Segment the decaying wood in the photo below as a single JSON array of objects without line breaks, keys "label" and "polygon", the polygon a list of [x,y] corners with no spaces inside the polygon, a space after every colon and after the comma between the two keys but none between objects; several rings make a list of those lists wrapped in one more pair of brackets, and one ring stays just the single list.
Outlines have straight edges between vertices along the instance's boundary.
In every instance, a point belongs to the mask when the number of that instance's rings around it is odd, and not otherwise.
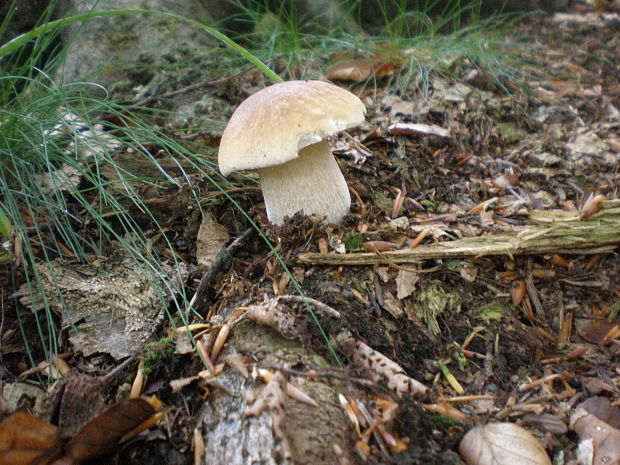
[{"label": "decaying wood", "polygon": [[87,356],[100,352],[107,353],[116,359],[121,359],[135,354],[142,350],[157,330],[164,317],[166,302],[173,297],[172,293],[187,277],[187,268],[181,263],[175,268],[163,263],[163,270],[169,275],[167,288],[158,284],[150,270],[130,260],[114,263],[105,263],[97,267],[91,265],[71,264],[56,260],[38,265],[39,283],[24,283],[13,296],[20,299],[21,304],[36,312],[48,307],[62,315],[63,323],[69,330],[69,339],[75,350]]},{"label": "decaying wood", "polygon": [[350,265],[394,264],[415,263],[428,259],[459,258],[499,255],[512,256],[516,255],[550,253],[578,254],[609,253],[620,245],[620,198],[602,202],[602,210],[585,220],[579,220],[579,211],[531,211],[529,217],[531,224],[517,229],[513,233],[473,237],[420,246],[414,249],[403,249],[378,253],[356,253],[340,254],[304,253],[297,256],[298,262],[306,264]]},{"label": "decaying wood", "polygon": [[354,366],[362,370],[365,377],[375,382],[387,381],[388,388],[395,392],[400,396],[407,394],[415,395],[427,393],[428,389],[424,384],[408,376],[403,368],[395,362],[379,352],[373,349],[362,341],[356,340],[348,330],[344,330],[335,337],[340,347],[348,356],[351,360]]},{"label": "decaying wood", "polygon": [[[322,464],[335,464],[335,450],[347,449],[346,435],[347,421],[337,401],[337,396],[344,388],[341,382],[328,377],[311,378],[299,376],[289,376],[288,381],[316,401],[319,407],[313,407],[289,397],[283,400],[277,412],[267,409],[256,416],[251,416],[253,398],[258,399],[265,386],[262,382],[245,378],[232,369],[225,369],[209,387],[209,394],[198,415],[205,445],[204,464],[224,463],[228,465],[255,463],[278,465],[303,463]],[[284,367],[297,366],[326,366],[328,361],[302,345],[278,335],[275,331],[246,320],[234,327],[224,352],[251,353],[258,363]],[[279,427],[274,429],[274,414]]]},{"label": "decaying wood", "polygon": [[232,243],[225,247],[222,247],[215,257],[212,264],[203,275],[197,288],[195,293],[190,302],[190,308],[195,308],[196,304],[200,301],[214,277],[220,272],[227,258],[246,243],[249,237],[253,234],[254,230],[253,228],[249,228],[240,236],[235,239]]}]

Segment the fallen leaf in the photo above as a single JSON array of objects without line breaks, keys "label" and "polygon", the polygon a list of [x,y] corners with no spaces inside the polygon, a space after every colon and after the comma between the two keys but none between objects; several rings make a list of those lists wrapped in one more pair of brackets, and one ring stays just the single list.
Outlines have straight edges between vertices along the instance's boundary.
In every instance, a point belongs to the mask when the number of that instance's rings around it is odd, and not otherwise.
[{"label": "fallen leaf", "polygon": [[49,461],[41,461],[44,455],[51,455],[50,451],[57,449],[60,443],[56,427],[33,417],[25,412],[18,411],[7,418],[0,424],[0,464],[27,465],[35,462],[45,464]]},{"label": "fallen leaf", "polygon": [[605,319],[599,318],[590,318],[586,319],[580,318],[575,320],[575,326],[577,334],[586,341],[595,344],[601,344],[605,341],[607,336],[613,328],[614,324]]},{"label": "fallen leaf", "polygon": [[579,219],[584,220],[589,218],[593,215],[601,210],[601,204],[604,199],[605,201],[605,196],[601,194],[595,196],[591,195],[589,196],[581,208],[579,214]]},{"label": "fallen leaf", "polygon": [[140,399],[127,399],[118,403],[86,424],[81,430],[65,443],[59,437],[57,427],[20,411],[15,413],[0,423],[0,465],[48,465],[54,463],[65,463],[75,465],[111,451],[121,443],[155,424],[162,417],[161,402],[154,397],[148,400]]},{"label": "fallen leaf", "polygon": [[377,253],[378,252],[382,252],[396,248],[398,245],[392,242],[376,240],[377,241],[367,241],[362,244],[365,249],[369,252]]},{"label": "fallen leaf", "polygon": [[419,135],[423,136],[430,135],[445,138],[450,136],[450,131],[442,127],[435,125],[430,125],[418,123],[408,123],[400,122],[392,124],[388,128],[388,133],[392,135]]},{"label": "fallen leaf", "polygon": [[398,274],[396,278],[397,292],[397,298],[401,300],[411,295],[415,291],[416,285],[420,278],[419,274],[414,272],[402,269],[404,270],[399,270]]},{"label": "fallen leaf", "polygon": [[578,405],[571,416],[570,425],[578,435],[580,439],[577,456],[583,465],[593,464],[616,465],[620,464],[620,408],[613,407],[608,399],[603,397],[593,397]]},{"label": "fallen leaf", "polygon": [[210,213],[204,213],[202,221],[196,239],[196,255],[198,265],[203,269],[208,269],[213,263],[217,255],[226,244],[230,238],[227,228],[217,222]]},{"label": "fallen leaf", "polygon": [[64,448],[66,455],[78,463],[103,454],[111,450],[126,439],[149,427],[141,428],[148,420],[157,414],[156,406],[152,405],[149,401],[142,399],[126,399],[114,405],[106,411],[89,422],[71,439],[67,443]]},{"label": "fallen leaf", "polygon": [[353,81],[355,82],[365,80],[373,74],[373,64],[368,61],[359,59],[357,60],[352,60],[338,64],[328,69],[326,77],[330,80],[338,80]]},{"label": "fallen leaf", "polygon": [[514,282],[512,288],[511,286],[510,292],[513,304],[517,306],[522,303],[526,295],[526,284],[524,280],[519,280]]},{"label": "fallen leaf", "polygon": [[376,52],[369,57],[360,58],[348,56],[342,57],[340,62],[332,66],[327,70],[326,75],[327,79],[332,80],[351,81],[356,82],[363,81],[373,76],[378,79],[391,75],[402,66],[402,58],[400,49],[387,46],[378,46]]},{"label": "fallen leaf", "polygon": [[545,450],[536,438],[529,432],[523,428],[513,423],[494,423],[475,427],[466,434],[459,445],[459,453],[468,465],[551,465],[551,462]]}]

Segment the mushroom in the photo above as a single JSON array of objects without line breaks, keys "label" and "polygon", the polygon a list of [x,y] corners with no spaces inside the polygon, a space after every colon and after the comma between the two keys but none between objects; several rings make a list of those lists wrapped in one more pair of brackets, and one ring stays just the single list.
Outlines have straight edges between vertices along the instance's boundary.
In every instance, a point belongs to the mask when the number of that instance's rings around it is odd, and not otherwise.
[{"label": "mushroom", "polygon": [[269,222],[281,225],[286,217],[301,211],[306,214],[325,216],[328,222],[337,223],[349,212],[351,199],[346,182],[325,138],[362,122],[365,115],[365,107],[358,97],[348,91],[329,83],[320,81],[287,81],[267,87],[254,94],[240,104],[231,117],[221,138],[218,157],[219,168],[224,176],[238,170],[251,169],[258,170]]}]

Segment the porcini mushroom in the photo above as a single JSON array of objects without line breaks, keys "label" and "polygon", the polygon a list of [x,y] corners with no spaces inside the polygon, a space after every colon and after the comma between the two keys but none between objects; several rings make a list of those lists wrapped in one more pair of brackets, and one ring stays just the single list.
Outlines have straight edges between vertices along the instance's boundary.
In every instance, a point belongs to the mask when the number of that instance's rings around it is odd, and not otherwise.
[{"label": "porcini mushroom", "polygon": [[364,120],[365,107],[358,97],[346,90],[332,84],[320,81],[287,81],[267,87],[254,94],[240,104],[231,117],[221,138],[218,157],[220,171],[226,176],[236,170],[253,169],[258,170],[269,222],[281,225],[286,217],[301,211],[308,215],[325,216],[328,222],[337,223],[349,212],[351,200],[346,182],[331,151],[326,138],[348,128],[359,124]]}]

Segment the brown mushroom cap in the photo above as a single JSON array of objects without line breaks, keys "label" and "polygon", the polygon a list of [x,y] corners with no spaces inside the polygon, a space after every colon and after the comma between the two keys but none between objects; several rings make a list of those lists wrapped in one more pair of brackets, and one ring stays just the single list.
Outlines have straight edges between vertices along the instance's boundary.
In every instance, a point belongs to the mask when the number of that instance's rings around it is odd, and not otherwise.
[{"label": "brown mushroom cap", "polygon": [[240,104],[233,114],[222,136],[218,157],[220,171],[225,175],[237,170],[258,169],[281,164],[297,158],[299,150],[347,128],[360,124],[364,120],[365,108],[362,102],[353,94],[335,85],[321,81],[287,81],[267,87],[254,94]]}]

